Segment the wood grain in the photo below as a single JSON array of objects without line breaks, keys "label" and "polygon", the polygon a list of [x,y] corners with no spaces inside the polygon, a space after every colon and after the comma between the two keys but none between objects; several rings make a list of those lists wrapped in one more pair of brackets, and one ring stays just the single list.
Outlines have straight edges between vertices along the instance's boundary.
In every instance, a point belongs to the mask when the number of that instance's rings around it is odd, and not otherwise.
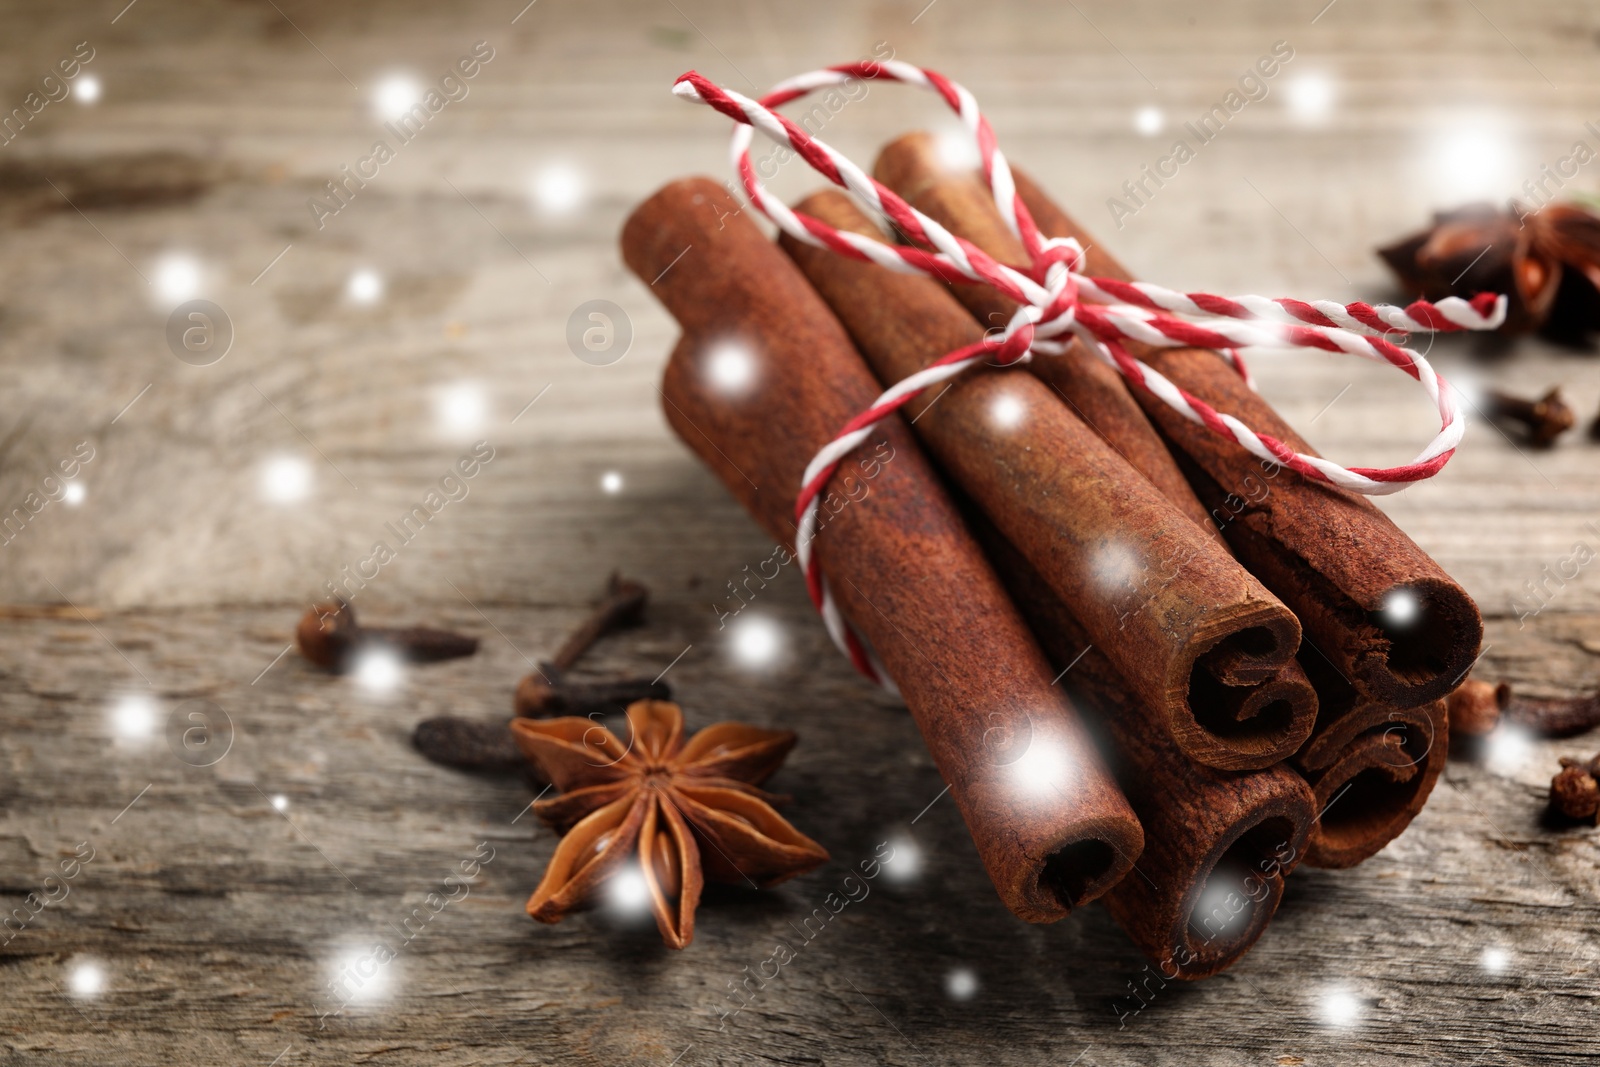
[{"label": "wood grain", "polygon": [[[9,110],[80,40],[95,45],[100,104],[52,103],[0,152],[0,505],[7,515],[80,440],[94,444],[81,505],[52,502],[1,550],[0,603],[33,607],[0,611],[0,884],[7,909],[22,907],[83,841],[95,850],[60,899],[0,949],[0,1059],[7,1063],[935,1063],[1234,1064],[1569,1063],[1595,1060],[1596,834],[1542,828],[1543,791],[1559,754],[1588,755],[1594,739],[1535,744],[1507,767],[1453,762],[1413,828],[1360,868],[1294,873],[1278,918],[1246,960],[1217,980],[1130,997],[1144,963],[1100,908],[1036,928],[1004,911],[907,716],[848,674],[788,573],[747,607],[784,627],[786,662],[766,673],[741,671],[715,618],[727,582],[770,555],[772,544],[665,429],[655,387],[676,329],[615,253],[625,212],[672,176],[725,173],[725,122],[670,98],[670,79],[693,66],[748,93],[806,68],[867,55],[879,41],[972,87],[1004,143],[1140,275],[1177,287],[1353,299],[1390,293],[1373,248],[1465,196],[1477,168],[1443,167],[1450,130],[1487,129],[1502,199],[1583,137],[1599,91],[1596,13],[1587,5],[1320,3],[977,4],[644,2],[316,5],[142,0],[105,6],[4,4],[0,105]],[[475,779],[423,763],[407,746],[410,726],[431,714],[505,714],[530,657],[548,655],[616,567],[657,591],[649,626],[601,645],[578,674],[668,672],[693,727],[730,717],[797,728],[803,740],[772,786],[795,796],[786,814],[838,862],[770,893],[711,896],[686,954],[598,913],[539,929],[521,911],[554,841],[519,812],[534,792],[517,779]],[[1596,446],[1574,438],[1533,454],[1479,422],[1443,476],[1380,505],[1478,599],[1488,619],[1483,674],[1548,694],[1590,688],[1600,647],[1600,585],[1586,568],[1521,627],[1528,583],[1570,554],[1600,509]],[[485,639],[476,658],[420,669],[386,702],[280,654],[306,601],[417,502],[480,436],[496,457],[356,599],[365,620],[460,627]],[[1349,465],[1403,461],[1427,439],[1425,401],[1390,372],[1341,359],[1266,358],[1255,364],[1263,391],[1321,452]],[[428,83],[480,39],[497,51],[470,87],[320,231],[305,203],[379,136],[371,90],[395,69]],[[1280,38],[1297,48],[1284,75],[1117,231],[1104,203]],[[921,869],[844,910],[735,1018],[728,993],[882,841],[916,842]],[[1438,344],[1440,369],[1531,394],[1559,381],[1585,417],[1600,403],[1600,363],[1543,345]],[[168,353],[165,303],[144,280],[167,251],[191,252],[237,333],[227,358],[201,369]],[[897,132],[950,121],[909,90],[879,87],[823,131],[863,165]],[[229,755],[208,769],[180,761],[159,729],[190,699],[220,704],[237,729]],[[564,340],[568,316],[589,299],[614,300],[632,320],[631,350],[606,368],[576,360]],[[399,948],[385,997],[324,1019],[335,960],[384,940]],[[532,178],[555,161],[578,168],[588,195],[580,210],[549,216],[529,205]],[[436,429],[436,391],[466,379],[488,392],[483,429],[458,436]],[[259,465],[284,452],[313,464],[312,496],[291,507],[260,499]],[[1303,125],[1285,105],[1289,76],[1315,68],[1335,79],[1336,105],[1324,125]],[[405,942],[405,923],[485,841],[495,852],[475,882]],[[130,693],[155,700],[156,737],[119,741],[109,711]],[[370,309],[343,300],[346,279],[362,266],[385,274],[387,298]],[[1341,990],[1357,1001],[1353,1026],[1326,1026],[1324,998]],[[45,198],[39,175],[94,197],[83,213]],[[1146,103],[1166,110],[1167,135],[1139,137],[1130,119]],[[98,997],[68,995],[83,960],[104,970]],[[961,967],[976,975],[975,996],[950,999],[945,979]],[[789,199],[816,187],[791,163],[776,186]]]}]

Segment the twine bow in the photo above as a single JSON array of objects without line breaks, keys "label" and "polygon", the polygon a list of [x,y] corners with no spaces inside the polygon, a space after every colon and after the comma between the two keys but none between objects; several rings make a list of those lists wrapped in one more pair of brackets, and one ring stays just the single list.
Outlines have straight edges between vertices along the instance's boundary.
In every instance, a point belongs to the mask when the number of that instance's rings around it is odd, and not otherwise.
[{"label": "twine bow", "polygon": [[[1231,440],[1258,458],[1361,494],[1390,494],[1434,475],[1449,461],[1465,430],[1455,391],[1420,355],[1389,340],[1411,333],[1494,329],[1505,319],[1506,297],[1491,294],[1398,306],[1191,293],[1083,274],[1084,253],[1076,239],[1044,238],[1017,192],[1008,163],[970,91],[942,75],[898,60],[838,65],[782,81],[757,102],[690,71],[675,80],[674,95],[709,106],[736,121],[731,147],[734,166],[752,203],[784,232],[800,241],[903,273],[924,274],[950,283],[985,283],[1020,305],[1000,333],[945,355],[884,391],[870,407],[850,420],[808,463],[796,503],[796,549],[810,595],[833,639],[863,674],[893,690],[893,683],[866,645],[846,623],[810,550],[821,492],[843,458],[868,437],[876,424],[924,391],[984,361],[1005,367],[1027,361],[1034,353],[1061,354],[1076,338],[1131,382],[1183,416]],[[1441,427],[1434,438],[1411,462],[1392,468],[1350,468],[1299,452],[1203,402],[1126,352],[1124,338],[1158,346],[1216,349],[1253,388],[1242,350],[1295,348],[1348,353],[1397,367],[1419,383],[1437,408]],[[985,181],[1002,216],[1030,256],[1025,267],[1003,264],[915,209],[829,146],[772,109],[814,91],[857,79],[888,79],[934,91],[954,110],[976,141]],[[829,226],[782,203],[760,183],[749,155],[754,129],[795,153],[912,243],[897,245]]]}]

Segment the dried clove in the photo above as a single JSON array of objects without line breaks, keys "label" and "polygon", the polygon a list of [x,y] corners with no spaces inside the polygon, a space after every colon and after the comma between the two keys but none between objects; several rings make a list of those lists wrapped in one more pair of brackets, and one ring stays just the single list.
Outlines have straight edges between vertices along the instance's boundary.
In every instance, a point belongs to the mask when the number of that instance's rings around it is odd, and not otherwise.
[{"label": "dried clove", "polygon": [[296,640],[302,655],[311,662],[335,673],[343,673],[351,668],[360,653],[377,648],[390,650],[408,663],[429,663],[470,656],[478,650],[478,638],[442,630],[421,627],[399,628],[361,627],[351,604],[341,600],[314,604],[300,620],[296,630]]},{"label": "dried clove", "polygon": [[1600,726],[1600,693],[1564,698],[1520,697],[1507,681],[1494,684],[1469,678],[1447,697],[1448,722],[1451,738],[1476,739],[1485,736],[1502,722],[1518,727],[1535,736],[1556,739],[1578,735]]},{"label": "dried clove", "polygon": [[1505,721],[1526,728],[1529,732],[1541,737],[1557,739],[1575,736],[1590,731],[1600,724],[1600,694],[1566,698],[1516,697],[1506,685],[1507,697],[1503,713]]},{"label": "dried clove", "polygon": [[628,705],[640,700],[670,701],[670,689],[665,683],[641,678],[628,678],[590,682],[567,681],[559,672],[552,673],[548,664],[543,675],[537,672],[524,677],[517,687],[515,700],[516,714],[521,717],[542,717],[566,715],[588,716],[596,712],[611,713],[624,711]]},{"label": "dried clove", "polygon": [[521,718],[620,712],[637,700],[670,700],[670,688],[663,682],[638,678],[610,679],[593,682],[568,681],[565,674],[595,642],[624,628],[638,624],[648,601],[649,591],[643,584],[612,574],[604,597],[591,614],[569,635],[551,659],[519,682],[514,699],[515,714]]},{"label": "dried clove", "polygon": [[439,716],[418,722],[411,740],[417,751],[433,762],[458,769],[489,772],[507,772],[533,768],[516,743],[507,722],[473,720],[455,716]]},{"label": "dried clove", "polygon": [[1600,814],[1600,783],[1595,778],[1600,756],[1585,762],[1564,757],[1560,760],[1562,769],[1552,779],[1550,790],[1550,808],[1567,819],[1595,824]]},{"label": "dried clove", "polygon": [[1503,682],[1497,685],[1475,679],[1469,678],[1446,698],[1449,731],[1452,738],[1477,738],[1487,735],[1495,728],[1510,697],[1510,686]]},{"label": "dried clove", "polygon": [[1557,438],[1575,425],[1577,417],[1561,396],[1560,387],[1556,385],[1538,400],[1528,400],[1492,388],[1485,395],[1484,412],[1491,419],[1514,424],[1525,430],[1529,443],[1537,447],[1550,447]]},{"label": "dried clove", "polygon": [[[569,635],[551,659],[518,683],[515,700],[516,714],[521,717],[578,716],[622,711],[639,700],[669,700],[670,688],[657,680],[628,678],[593,681],[567,681],[566,672],[598,639],[639,622],[649,597],[646,586],[612,574],[600,605]],[[412,741],[418,752],[433,762],[463,770],[501,772],[533,768],[517,746],[508,722],[472,720],[455,716],[440,716],[422,721],[414,729]],[[313,619],[313,645],[328,643],[325,635],[332,633],[338,641],[353,621],[335,614],[326,626]]]},{"label": "dried clove", "polygon": [[637,625],[641,620],[649,596],[648,589],[641,583],[623,578],[614,572],[608,582],[605,597],[586,620],[570,634],[549,662],[559,671],[567,671],[598,640],[621,629]]}]

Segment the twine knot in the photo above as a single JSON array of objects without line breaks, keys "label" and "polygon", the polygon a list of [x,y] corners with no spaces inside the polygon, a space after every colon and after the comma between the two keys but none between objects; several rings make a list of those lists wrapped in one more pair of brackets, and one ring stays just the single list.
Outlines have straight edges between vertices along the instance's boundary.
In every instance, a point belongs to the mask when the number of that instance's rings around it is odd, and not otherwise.
[{"label": "twine knot", "polygon": [[[755,207],[794,239],[903,273],[920,273],[946,281],[982,283],[1017,302],[1018,310],[999,333],[935,359],[927,367],[891,386],[824,445],[806,468],[796,506],[796,551],[810,594],[831,635],[861,672],[893,690],[893,683],[839,611],[811,552],[818,496],[842,459],[870,435],[875,426],[925,390],[983,362],[1005,368],[1027,362],[1036,353],[1055,356],[1077,340],[1124,376],[1130,386],[1268,462],[1288,467],[1305,476],[1363,494],[1388,494],[1437,474],[1453,454],[1465,428],[1454,391],[1419,354],[1394,343],[1412,332],[1495,329],[1505,319],[1506,297],[1489,294],[1398,307],[1178,292],[1153,285],[1087,275],[1084,251],[1076,240],[1042,236],[1020,196],[993,132],[968,89],[933,71],[892,59],[813,70],[780,83],[757,102],[690,71],[676,80],[672,92],[688,102],[706,105],[735,120],[731,154],[746,192]],[[1435,438],[1410,462],[1394,468],[1349,468],[1290,448],[1188,393],[1126,351],[1124,340],[1155,346],[1213,348],[1250,384],[1241,351],[1256,348],[1340,351],[1396,367],[1418,382],[1433,402],[1441,423]],[[772,109],[821,88],[874,78],[900,82],[935,92],[955,111],[976,141],[985,181],[1004,220],[1029,254],[1022,269],[998,261],[916,210],[841,154]],[[802,157],[819,174],[851,193],[872,214],[909,240],[901,246],[835,228],[792,210],[763,186],[748,155],[754,129]]]}]

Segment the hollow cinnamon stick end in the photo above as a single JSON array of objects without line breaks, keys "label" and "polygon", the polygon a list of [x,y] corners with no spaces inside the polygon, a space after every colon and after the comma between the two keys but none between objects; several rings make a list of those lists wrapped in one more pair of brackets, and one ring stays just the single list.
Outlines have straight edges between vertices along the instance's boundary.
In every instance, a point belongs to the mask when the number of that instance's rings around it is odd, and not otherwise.
[{"label": "hollow cinnamon stick end", "polygon": [[[1059,751],[1047,744],[1031,747],[1021,760],[981,768],[955,795],[983,863],[1004,905],[1021,919],[1032,923],[1053,923],[1109,892],[1128,877],[1145,846],[1143,827],[1134,812],[1103,770],[1087,774],[1060,761]],[[1089,764],[1098,767],[1099,757],[1090,753]]]},{"label": "hollow cinnamon stick end", "polygon": [[1195,669],[1187,699],[1169,711],[1173,738],[1189,757],[1207,766],[1230,771],[1259,770],[1281,762],[1300,750],[1311,734],[1318,717],[1318,695],[1297,662],[1292,659],[1278,667],[1274,675],[1255,686],[1225,686],[1216,681],[1202,660]]},{"label": "hollow cinnamon stick end", "polygon": [[1421,709],[1393,709],[1349,743],[1324,770],[1311,776],[1320,816],[1309,839],[1305,862],[1312,867],[1342,869],[1362,863],[1400,835],[1423,809],[1449,756],[1449,728],[1445,702],[1437,701]]},{"label": "hollow cinnamon stick end", "polygon": [[1218,615],[1226,633],[1197,658],[1197,666],[1225,685],[1239,687],[1252,686],[1277,676],[1283,666],[1292,660],[1302,641],[1302,628],[1293,613],[1265,589],[1251,580],[1255,595],[1244,598],[1237,606]]},{"label": "hollow cinnamon stick end", "polygon": [[[1181,853],[1145,858],[1146,879],[1135,874],[1105,897],[1106,906],[1139,947],[1168,980],[1198,980],[1222,972],[1247,953],[1261,936],[1281,901],[1285,878],[1303,858],[1316,813],[1314,794],[1304,779],[1281,767],[1238,778],[1238,794],[1207,816],[1226,829],[1205,854],[1185,862],[1175,862]],[[1199,833],[1212,834],[1212,827],[1201,827]]]},{"label": "hollow cinnamon stick end", "polygon": [[1365,606],[1373,637],[1355,653],[1348,670],[1354,684],[1373,701],[1398,708],[1419,707],[1447,697],[1469,670],[1479,654],[1482,638],[1482,618],[1476,605],[1464,590],[1447,579],[1430,578],[1388,587]]},{"label": "hollow cinnamon stick end", "polygon": [[1030,896],[1039,916],[1033,919],[1013,906],[1018,915],[1036,922],[1055,921],[1068,913],[1101,897],[1131,872],[1135,861],[1144,849],[1143,830],[1130,810],[1125,817],[1112,816],[1075,828],[1076,836],[1055,849],[1045,859]]},{"label": "hollow cinnamon stick end", "polygon": [[[960,759],[946,769],[946,778],[982,860],[1004,905],[1027,922],[1056,922],[1126,880],[1146,846],[1142,823],[1104,765],[1091,733],[1059,711],[1072,709],[1062,690],[1050,687],[1048,668],[1040,663],[1041,689],[1020,712],[1004,705],[984,714],[981,732],[961,731],[972,742],[962,746]],[[926,733],[931,727],[930,745],[950,732],[950,725],[919,723]]]}]

